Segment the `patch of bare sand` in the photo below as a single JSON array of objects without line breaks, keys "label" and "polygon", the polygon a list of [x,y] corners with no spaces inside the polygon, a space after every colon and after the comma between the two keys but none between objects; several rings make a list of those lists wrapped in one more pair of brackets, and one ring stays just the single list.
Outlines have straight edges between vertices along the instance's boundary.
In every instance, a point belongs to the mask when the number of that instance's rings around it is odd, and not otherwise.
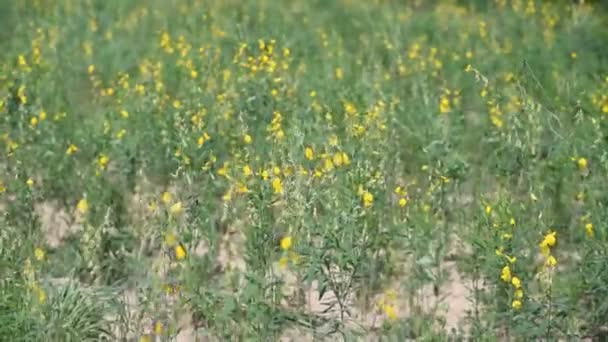
[{"label": "patch of bare sand", "polygon": [[219,249],[217,257],[217,261],[223,270],[228,272],[235,271],[245,272],[246,268],[246,263],[243,256],[245,251],[245,235],[243,231],[236,228],[243,225],[239,223],[229,226],[219,242]]},{"label": "patch of bare sand", "polygon": [[59,206],[56,202],[48,201],[35,204],[35,211],[40,220],[41,229],[45,237],[46,242],[50,247],[55,248],[59,247],[66,238],[82,229],[82,225],[77,222],[73,218],[73,216],[69,215],[65,209]]},{"label": "patch of bare sand", "polygon": [[[334,291],[330,289],[322,290],[319,281],[315,280],[308,284],[303,284],[289,267],[285,268],[280,267],[279,263],[274,263],[272,273],[284,281],[283,292],[285,299],[281,302],[284,307],[300,311],[306,315],[322,319],[326,324],[315,327],[314,331],[304,326],[306,322],[301,326],[293,326],[285,330],[279,339],[284,342],[293,341],[304,341],[323,340],[331,337],[334,329],[334,325],[339,323],[350,330],[360,331],[369,324],[364,320],[368,319],[369,313],[356,305],[354,294],[350,294],[340,303]],[[334,268],[333,273],[339,274],[338,270]],[[345,279],[337,279],[337,281],[345,281]],[[375,317],[377,313],[370,313]]]},{"label": "patch of bare sand", "polygon": [[[288,269],[282,269],[276,264],[272,271],[285,282],[284,294],[289,301],[284,301],[282,305],[298,310],[301,304],[306,314],[315,316],[331,322],[340,322],[346,329],[365,335],[364,340],[372,341],[380,338],[376,334],[387,320],[390,320],[382,310],[380,303],[387,300],[387,295],[383,293],[375,293],[364,303],[350,295],[342,303],[345,309],[342,314],[334,292],[330,290],[325,291],[322,297],[319,281],[314,281],[308,286],[299,283],[295,273]],[[430,284],[420,289],[412,302],[401,286],[402,282],[398,278],[391,288],[396,290],[394,299],[387,301],[395,308],[397,319],[405,319],[421,315],[431,315],[445,321],[445,326],[441,326],[437,322],[437,329],[462,331],[466,333],[467,327],[464,321],[472,307],[469,299],[471,292],[466,282],[456,268],[456,263],[451,261],[443,263],[442,270],[447,273],[447,280],[436,289]],[[320,331],[313,332],[303,327],[293,327],[286,330],[281,337],[280,341],[311,341],[329,332],[325,330],[329,327],[319,327]],[[303,302],[293,299],[303,294]]]},{"label": "patch of bare sand", "polygon": [[149,206],[154,199],[159,196],[159,187],[154,187],[144,182],[141,184],[136,185],[133,193],[128,198],[127,204],[130,221],[135,224],[145,223],[145,220],[150,216],[151,212]]},{"label": "patch of bare sand", "polygon": [[422,309],[428,313],[434,311],[436,315],[445,319],[445,329],[449,331],[453,329],[458,330],[459,327],[466,331],[466,327],[464,321],[472,307],[469,299],[471,292],[464,279],[457,270],[455,262],[446,262],[443,267],[448,276],[447,281],[439,287],[437,292],[432,285],[427,285],[421,290],[422,296],[425,300],[422,303]]}]

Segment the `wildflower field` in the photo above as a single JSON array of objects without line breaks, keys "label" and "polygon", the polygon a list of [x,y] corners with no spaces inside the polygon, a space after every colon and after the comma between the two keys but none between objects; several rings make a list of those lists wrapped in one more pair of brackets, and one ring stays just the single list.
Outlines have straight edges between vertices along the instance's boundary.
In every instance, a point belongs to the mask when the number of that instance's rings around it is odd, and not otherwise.
[{"label": "wildflower field", "polygon": [[608,5],[601,1],[490,0],[486,1],[298,0],[287,1],[121,0],[25,0],[0,2],[0,341],[529,341],[608,341]]}]

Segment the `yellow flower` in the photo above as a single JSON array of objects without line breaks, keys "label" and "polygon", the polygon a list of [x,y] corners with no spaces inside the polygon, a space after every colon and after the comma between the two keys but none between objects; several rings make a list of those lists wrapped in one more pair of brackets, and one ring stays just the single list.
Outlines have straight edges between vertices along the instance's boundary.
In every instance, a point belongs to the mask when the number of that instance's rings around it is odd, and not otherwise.
[{"label": "yellow flower", "polygon": [[161,196],[161,201],[166,205],[168,205],[172,200],[172,196],[170,192],[164,191]]},{"label": "yellow flower", "polygon": [[545,236],[541,245],[544,245],[548,247],[553,247],[556,243],[556,232],[552,232],[550,233],[549,233]]},{"label": "yellow flower", "polygon": [[282,238],[280,242],[280,246],[282,250],[286,251],[290,249],[292,245],[292,237],[290,236],[286,236]]},{"label": "yellow flower", "polygon": [[577,163],[579,170],[583,171],[587,169],[588,167],[588,162],[586,158],[579,158],[577,162]]},{"label": "yellow flower", "polygon": [[17,95],[22,105],[23,104],[27,104],[28,97],[27,96],[25,93],[26,88],[22,85],[18,88]]},{"label": "yellow flower", "polygon": [[179,245],[175,246],[175,257],[177,261],[185,259],[186,255],[187,255],[185,247],[181,244],[177,244]]},{"label": "yellow flower", "polygon": [[70,155],[76,153],[78,151],[78,147],[76,145],[72,144],[70,144],[67,149],[66,152],[67,155]]},{"label": "yellow flower", "polygon": [[511,284],[517,289],[521,288],[521,281],[518,277],[514,276],[513,276],[511,280]]},{"label": "yellow flower", "polygon": [[282,182],[280,178],[274,178],[272,181],[272,187],[275,194],[282,194],[283,192],[283,187]]},{"label": "yellow flower", "polygon": [[35,127],[38,123],[38,118],[36,117],[32,117],[30,120],[30,126]]},{"label": "yellow flower", "polygon": [[405,198],[401,198],[399,201],[399,206],[401,207],[405,207],[407,203],[407,200]]},{"label": "yellow flower", "polygon": [[372,206],[374,201],[374,195],[367,191],[363,191],[361,195],[362,199],[363,205],[365,208],[368,208]]},{"label": "yellow flower", "polygon": [[162,335],[163,331],[163,326],[161,322],[157,321],[155,324],[154,329],[154,333],[157,335]]},{"label": "yellow flower", "polygon": [[245,184],[239,183],[238,183],[236,187],[236,190],[237,192],[242,194],[250,192],[249,191],[249,190]]},{"label": "yellow flower", "polygon": [[37,294],[39,302],[41,303],[45,303],[47,298],[46,292],[43,289],[39,288],[37,290]]},{"label": "yellow flower", "polygon": [[451,110],[450,102],[448,98],[444,96],[442,96],[439,104],[440,113],[445,114],[450,112]]},{"label": "yellow flower", "polygon": [[173,283],[168,283],[166,284],[162,285],[163,289],[167,295],[172,295],[176,294],[180,291],[180,287],[179,284]]},{"label": "yellow flower", "polygon": [[312,148],[310,147],[306,147],[305,152],[305,158],[308,160],[313,160],[314,158],[314,153]]},{"label": "yellow flower", "polygon": [[21,66],[27,66],[27,62],[25,58],[25,56],[21,55],[19,55],[18,58],[18,65]]},{"label": "yellow flower", "polygon": [[117,136],[116,134],[117,139],[121,140],[126,134],[126,130],[125,129],[121,129],[117,134]]},{"label": "yellow flower", "polygon": [[508,282],[511,281],[511,274],[510,267],[507,265],[503,267],[501,271],[501,278],[504,282]]},{"label": "yellow flower", "polygon": [[28,178],[26,182],[26,184],[28,187],[32,187],[34,184],[34,180],[30,178]]},{"label": "yellow flower", "polygon": [[146,334],[147,335],[143,335],[140,337],[138,342],[152,342],[152,340],[150,336]]},{"label": "yellow flower", "polygon": [[325,158],[324,163],[324,170],[328,172],[332,170],[334,167],[334,165],[332,159],[328,157],[329,158]]},{"label": "yellow flower", "polygon": [[353,124],[352,128],[353,130],[353,134],[358,137],[365,135],[366,129],[363,125],[357,124]]},{"label": "yellow flower", "polygon": [[395,320],[398,318],[396,310],[394,306],[392,305],[385,305],[387,304],[383,305],[382,304],[383,310],[387,316],[390,320]]},{"label": "yellow flower", "polygon": [[79,213],[83,215],[87,213],[89,209],[89,205],[87,200],[85,199],[87,198],[81,198],[77,204],[77,209]]},{"label": "yellow flower", "polygon": [[585,230],[588,237],[593,237],[594,235],[593,225],[592,223],[589,223],[585,224]]},{"label": "yellow flower", "polygon": [[175,234],[171,232],[169,232],[165,234],[165,236],[164,240],[166,245],[170,247],[171,247],[175,246],[177,242],[177,238]]},{"label": "yellow flower", "polygon": [[357,113],[357,109],[354,104],[349,102],[345,102],[344,105],[344,109],[347,114],[353,116],[351,115],[355,115]]},{"label": "yellow flower", "polygon": [[550,249],[546,244],[542,243],[540,245],[541,254],[545,256],[549,256],[550,254]]},{"label": "yellow flower", "polygon": [[39,247],[36,247],[34,251],[34,255],[37,261],[43,261],[45,257],[45,253],[43,249]]},{"label": "yellow flower", "polygon": [[341,80],[343,77],[343,70],[340,68],[336,68],[335,71],[335,75],[336,79]]},{"label": "yellow flower", "polygon": [[350,166],[351,162],[349,156],[344,152],[342,152],[342,157],[344,165],[348,166],[349,164]]},{"label": "yellow flower", "polygon": [[3,182],[1,180],[0,183],[0,193],[4,193],[6,190],[6,188]]},{"label": "yellow flower", "polygon": [[251,144],[252,142],[252,138],[249,134],[245,134],[243,138],[243,139],[246,145],[247,144]]},{"label": "yellow flower", "polygon": [[99,168],[103,170],[104,169],[106,168],[109,162],[109,157],[106,155],[102,153],[103,154],[100,154],[98,158],[98,162]]},{"label": "yellow flower", "polygon": [[226,163],[224,163],[222,167],[217,171],[218,175],[223,176],[227,176],[228,170],[228,164]]},{"label": "yellow flower", "polygon": [[249,165],[245,165],[244,167],[243,165],[243,174],[247,177],[251,176],[252,174],[253,176],[253,172],[250,166]]},{"label": "yellow flower", "polygon": [[47,113],[43,110],[39,112],[39,119],[40,121],[44,121],[47,117]]},{"label": "yellow flower", "polygon": [[549,256],[546,261],[546,265],[550,267],[555,267],[557,263],[557,262],[556,258],[552,255],[549,255]]},{"label": "yellow flower", "polygon": [[514,293],[514,297],[518,299],[524,298],[523,297],[523,290],[521,289],[517,289]]},{"label": "yellow flower", "polygon": [[47,296],[45,291],[35,282],[32,285],[31,283],[31,288],[34,293],[37,297],[38,301],[42,304],[46,302]]},{"label": "yellow flower", "polygon": [[337,166],[338,167],[342,166],[344,163],[344,161],[342,153],[338,152],[336,152],[333,156],[333,164]]},{"label": "yellow flower", "polygon": [[183,213],[183,209],[182,202],[177,202],[171,206],[169,210],[170,214],[174,216],[178,216],[182,214]]},{"label": "yellow flower", "polygon": [[222,196],[222,200],[225,202],[230,202],[232,198],[232,189],[230,189]]},{"label": "yellow flower", "polygon": [[521,301],[516,299],[512,303],[512,308],[516,310],[517,310],[521,309],[522,306],[522,302]]}]

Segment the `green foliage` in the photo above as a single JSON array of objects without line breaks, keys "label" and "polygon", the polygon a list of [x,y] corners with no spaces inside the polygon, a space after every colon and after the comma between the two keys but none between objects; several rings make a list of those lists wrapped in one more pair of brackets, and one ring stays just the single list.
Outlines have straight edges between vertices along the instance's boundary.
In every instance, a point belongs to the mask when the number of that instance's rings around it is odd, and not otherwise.
[{"label": "green foliage", "polygon": [[187,340],[371,339],[388,340],[604,340],[607,335],[608,295],[607,160],[608,76],[605,50],[607,13],[602,2],[511,0],[477,1],[177,1],[45,1],[0,2],[0,284],[0,339],[32,341],[170,340],[178,336]]}]

